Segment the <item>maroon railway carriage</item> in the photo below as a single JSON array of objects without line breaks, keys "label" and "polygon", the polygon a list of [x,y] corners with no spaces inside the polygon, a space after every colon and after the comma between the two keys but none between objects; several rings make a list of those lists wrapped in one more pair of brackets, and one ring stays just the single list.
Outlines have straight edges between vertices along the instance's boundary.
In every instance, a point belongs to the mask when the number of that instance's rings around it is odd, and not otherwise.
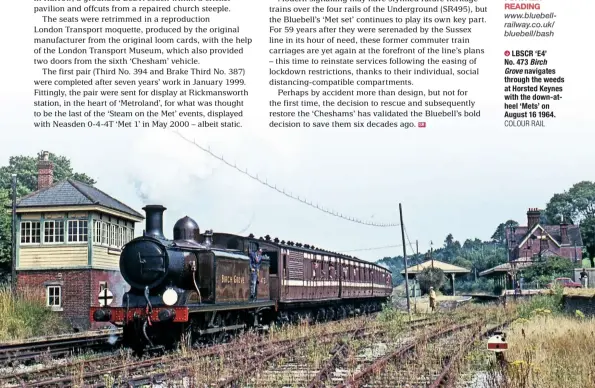
[{"label": "maroon railway carriage", "polygon": [[339,253],[331,252],[308,245],[266,237],[257,239],[252,236],[246,237],[223,233],[213,233],[211,246],[221,249],[239,250],[247,254],[260,248],[270,261],[268,273],[261,272],[261,278],[257,293],[260,299],[262,293],[267,293],[276,304],[280,319],[292,321],[309,315],[320,320],[344,317],[357,313],[376,312],[392,293],[392,279],[390,271],[378,265]]}]

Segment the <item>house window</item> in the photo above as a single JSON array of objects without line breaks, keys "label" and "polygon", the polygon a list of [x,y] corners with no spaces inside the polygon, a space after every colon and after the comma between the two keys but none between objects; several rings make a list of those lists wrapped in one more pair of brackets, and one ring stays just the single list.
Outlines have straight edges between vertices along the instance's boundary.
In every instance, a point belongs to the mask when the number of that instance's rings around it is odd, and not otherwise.
[{"label": "house window", "polygon": [[101,244],[102,242],[102,234],[103,230],[102,227],[102,223],[103,222],[94,220],[94,231],[93,242],[97,244]]},{"label": "house window", "polygon": [[21,224],[21,244],[40,244],[40,221],[22,221]]},{"label": "house window", "polygon": [[62,307],[61,290],[61,286],[49,286],[46,288],[47,302],[47,306],[49,307],[58,308]]},{"label": "house window", "polygon": [[99,282],[99,292],[103,291],[103,290],[108,288],[107,285],[107,281],[103,281]]},{"label": "house window", "polygon": [[64,243],[64,221],[44,221],[44,243]]},{"label": "house window", "polygon": [[88,237],[88,232],[87,228],[88,228],[87,220],[69,220],[68,223],[68,242],[86,242]]}]

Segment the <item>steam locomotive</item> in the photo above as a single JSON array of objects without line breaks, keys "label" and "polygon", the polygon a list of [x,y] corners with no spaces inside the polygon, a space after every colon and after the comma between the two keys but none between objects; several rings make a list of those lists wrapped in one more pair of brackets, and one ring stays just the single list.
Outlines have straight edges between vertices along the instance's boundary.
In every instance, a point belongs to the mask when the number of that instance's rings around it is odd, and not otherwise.
[{"label": "steam locomotive", "polygon": [[[149,348],[169,348],[184,340],[189,344],[199,338],[224,336],[231,331],[251,328],[262,329],[275,323],[296,322],[302,319],[317,321],[333,320],[380,310],[392,293],[392,273],[383,267],[349,256],[290,241],[279,241],[268,236],[257,239],[252,235],[245,237],[231,234],[206,231],[201,235],[198,224],[188,216],[178,220],[173,229],[173,240],[167,239],[163,233],[163,213],[167,209],[160,205],[147,205],[143,209],[146,213],[146,228],[142,236],[132,240],[123,247],[120,258],[120,272],[131,288],[123,296],[120,307],[92,307],[90,313],[91,321],[109,323],[123,327],[123,343],[139,351]],[[256,297],[250,298],[250,253],[261,248],[264,256],[259,270]]]}]

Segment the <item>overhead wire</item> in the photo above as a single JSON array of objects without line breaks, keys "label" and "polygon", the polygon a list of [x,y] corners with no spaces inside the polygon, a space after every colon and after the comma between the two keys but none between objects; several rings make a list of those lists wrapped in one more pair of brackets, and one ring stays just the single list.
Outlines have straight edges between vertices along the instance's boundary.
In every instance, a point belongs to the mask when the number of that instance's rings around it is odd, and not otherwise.
[{"label": "overhead wire", "polygon": [[210,150],[210,147],[205,147],[199,144],[194,140],[188,139],[177,130],[171,131],[176,134],[182,139],[198,148],[202,151],[219,160],[230,167],[258,182],[263,185],[280,193],[287,197],[300,202],[322,212],[348,221],[364,225],[376,227],[397,227],[401,225],[397,223],[377,223],[369,221],[365,221],[357,218],[348,216],[330,209],[324,207],[299,196],[296,196],[291,193],[279,188],[275,185],[268,183],[268,179],[263,180],[257,175],[253,175],[246,169],[240,169],[234,162],[233,164],[229,162],[222,156],[217,155]]}]

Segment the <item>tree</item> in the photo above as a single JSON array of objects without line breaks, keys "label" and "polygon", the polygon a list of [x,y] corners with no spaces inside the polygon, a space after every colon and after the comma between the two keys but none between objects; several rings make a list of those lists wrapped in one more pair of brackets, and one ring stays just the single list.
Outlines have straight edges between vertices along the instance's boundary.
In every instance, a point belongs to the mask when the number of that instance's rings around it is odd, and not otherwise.
[{"label": "tree", "polygon": [[512,227],[514,228],[519,226],[518,222],[517,222],[513,220],[509,220],[504,223],[499,224],[493,235],[491,237],[492,241],[495,241],[501,244],[504,244],[506,237],[506,230]]},{"label": "tree", "polygon": [[450,263],[456,258],[459,253],[461,249],[461,245],[459,241],[455,240],[452,234],[448,234],[444,241],[444,248],[441,254],[443,260]]},{"label": "tree", "polygon": [[549,257],[543,262],[534,264],[522,271],[526,281],[538,281],[543,284],[549,282],[557,277],[564,277],[571,276],[574,266],[574,265],[570,259],[562,257],[555,256],[553,257]]},{"label": "tree", "polygon": [[[9,158],[9,165],[0,167],[0,188],[11,190],[11,175],[17,173],[17,196],[20,197],[36,190],[37,190],[37,166],[38,158],[29,156],[14,156]],[[63,156],[50,153],[48,159],[54,163],[54,167],[53,171],[54,181],[58,181],[70,178],[92,185],[97,182],[84,173],[75,173],[72,168],[70,160]]]},{"label": "tree", "polygon": [[551,223],[557,223],[561,221],[561,216],[564,216],[564,221],[569,223],[578,224],[585,218],[595,217],[595,182],[586,181],[582,181],[573,185],[569,190],[562,193],[554,194],[548,203],[545,212],[548,219]]},{"label": "tree", "polygon": [[424,293],[429,292],[430,287],[434,287],[435,290],[439,289],[446,280],[444,273],[441,269],[437,268],[433,268],[425,268],[422,272],[417,275],[417,279],[420,287],[420,290]]},{"label": "tree", "polygon": [[[14,156],[9,158],[9,162],[7,166],[0,167],[0,277],[10,271],[12,246],[11,241],[11,215],[8,210],[11,206],[11,198],[12,174],[17,174],[17,197],[21,197],[37,190],[37,164],[38,158],[29,156]],[[73,171],[70,160],[63,156],[57,155],[50,153],[48,159],[54,163],[54,180],[59,181],[64,179],[71,178],[92,185],[97,182],[84,173],[77,173]]]},{"label": "tree", "polygon": [[583,239],[586,251],[591,262],[591,267],[595,269],[595,217],[590,217],[585,219],[581,222],[580,227],[581,235]]}]

